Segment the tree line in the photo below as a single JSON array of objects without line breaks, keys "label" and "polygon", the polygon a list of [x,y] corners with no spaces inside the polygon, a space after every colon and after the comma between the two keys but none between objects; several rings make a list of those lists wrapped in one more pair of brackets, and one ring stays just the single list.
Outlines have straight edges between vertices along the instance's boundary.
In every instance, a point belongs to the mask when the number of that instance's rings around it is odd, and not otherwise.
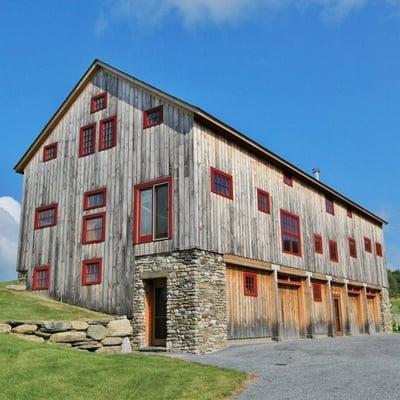
[{"label": "tree line", "polygon": [[389,289],[389,293],[390,297],[400,297],[400,270],[393,270],[395,271],[388,270]]}]

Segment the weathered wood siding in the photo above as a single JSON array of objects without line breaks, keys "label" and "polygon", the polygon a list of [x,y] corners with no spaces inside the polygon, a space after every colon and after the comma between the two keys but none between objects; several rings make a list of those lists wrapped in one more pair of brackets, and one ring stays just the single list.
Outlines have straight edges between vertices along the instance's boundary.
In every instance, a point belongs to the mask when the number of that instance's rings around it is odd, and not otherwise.
[{"label": "weathered wood siding", "polygon": [[329,303],[330,300],[327,286],[325,282],[317,281],[314,283],[321,284],[321,297],[322,301],[320,302],[316,301],[312,298],[312,314],[314,327],[313,328],[315,335],[324,335],[328,334],[328,322],[330,318]]},{"label": "weathered wood siding", "polygon": [[[326,274],[387,286],[386,262],[384,258],[365,252],[363,241],[364,236],[368,237],[374,242],[384,243],[382,228],[354,212],[352,218],[348,218],[346,208],[341,204],[335,203],[335,217],[325,211],[325,196],[306,184],[294,179],[293,188],[283,183],[282,171],[274,165],[258,158],[224,136],[215,133],[208,128],[200,125],[196,120],[194,130],[194,145],[196,150],[194,154],[196,187],[199,213],[195,242],[198,247],[223,254],[227,253],[249,258]],[[284,254],[281,245],[280,208],[300,216],[302,244],[302,257]],[[215,167],[233,176],[233,201],[210,192],[210,167]],[[267,191],[271,197],[271,214],[261,213],[257,207],[257,188]],[[339,263],[330,262],[328,247],[328,240],[337,240],[339,248]],[[313,234],[322,234],[324,255],[314,253]],[[349,256],[348,237],[356,239],[358,258],[354,259]]]}]

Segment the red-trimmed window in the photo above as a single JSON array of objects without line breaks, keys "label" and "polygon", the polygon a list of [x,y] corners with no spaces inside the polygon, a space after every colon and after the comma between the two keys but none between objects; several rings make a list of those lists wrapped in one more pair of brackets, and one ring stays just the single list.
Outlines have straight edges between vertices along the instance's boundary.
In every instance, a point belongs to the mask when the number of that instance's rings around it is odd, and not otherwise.
[{"label": "red-trimmed window", "polygon": [[334,204],[333,200],[328,198],[325,198],[325,201],[326,211],[328,214],[335,215]]},{"label": "red-trimmed window", "polygon": [[284,173],[283,176],[283,182],[287,185],[291,187],[293,187],[293,177],[291,175]]},{"label": "red-trimmed window", "polygon": [[337,241],[331,240],[329,242],[329,252],[330,260],[334,262],[339,262],[339,257]]},{"label": "red-trimmed window", "polygon": [[97,214],[85,215],[83,218],[82,239],[82,243],[84,244],[97,243],[101,242],[105,240],[105,232],[106,212],[96,213]]},{"label": "red-trimmed window", "polygon": [[349,238],[348,241],[349,245],[349,249],[350,255],[352,258],[357,258],[357,251],[356,242],[353,238]]},{"label": "red-trimmed window", "polygon": [[226,173],[215,168],[211,167],[211,191],[214,193],[222,196],[232,200],[233,198],[233,180],[232,176]]},{"label": "red-trimmed window", "polygon": [[270,194],[267,192],[260,189],[257,189],[257,196],[258,206],[258,210],[265,213],[270,213]]},{"label": "red-trimmed window", "polygon": [[100,284],[102,280],[102,258],[97,258],[99,259],[84,260],[82,264],[82,285],[86,286],[91,285]]},{"label": "red-trimmed window", "polygon": [[243,275],[244,295],[247,296],[257,297],[258,293],[257,284],[257,274],[255,273],[248,272],[244,272]]},{"label": "red-trimmed window", "polygon": [[381,243],[377,242],[375,243],[376,251],[376,255],[382,257],[383,255],[383,251]]},{"label": "red-trimmed window", "polygon": [[93,96],[91,100],[91,113],[93,113],[107,108],[107,91],[96,96]]},{"label": "red-trimmed window", "polygon": [[322,236],[318,234],[314,234],[314,249],[315,253],[322,254],[323,254],[323,245]]},{"label": "red-trimmed window", "polygon": [[372,253],[372,244],[371,239],[367,238],[368,237],[364,237],[364,247],[366,252]]},{"label": "red-trimmed window", "polygon": [[43,160],[44,162],[57,158],[57,152],[58,144],[56,143],[52,143],[54,144],[51,144],[44,146],[43,151]]},{"label": "red-trimmed window", "polygon": [[159,106],[154,108],[144,111],[143,116],[143,127],[144,129],[158,125],[162,123],[163,121],[163,106]]},{"label": "red-trimmed window", "polygon": [[106,205],[106,188],[100,188],[102,189],[98,189],[84,193],[84,203],[83,207],[84,211],[107,206]]},{"label": "red-trimmed window", "polygon": [[314,302],[322,302],[322,285],[319,283],[312,283],[313,297]]},{"label": "red-trimmed window", "polygon": [[38,266],[34,268],[33,272],[33,276],[32,289],[35,290],[48,290],[50,285],[50,265],[45,265],[41,266]]},{"label": "red-trimmed window", "polygon": [[112,116],[114,117],[107,118],[100,121],[99,145],[99,151],[107,150],[116,146],[117,140],[117,116]]},{"label": "red-trimmed window", "polygon": [[95,151],[96,133],[96,125],[95,123],[84,126],[80,130],[79,153],[80,158],[81,157],[86,156],[94,153]]},{"label": "red-trimmed window", "polygon": [[301,243],[300,224],[300,220],[298,216],[283,210],[281,210],[281,230],[282,244],[283,252],[294,255],[301,256]]},{"label": "red-trimmed window", "polygon": [[134,243],[144,243],[159,240],[172,239],[173,199],[172,177],[166,177],[140,184],[134,186],[135,206],[134,219],[135,223],[134,230]]},{"label": "red-trimmed window", "polygon": [[45,206],[37,208],[36,207],[35,214],[35,219],[34,228],[37,229],[41,229],[43,228],[55,226],[57,223],[58,208],[58,204],[54,204]]},{"label": "red-trimmed window", "polygon": [[347,217],[352,218],[353,216],[353,214],[351,210],[349,209],[347,209]]}]

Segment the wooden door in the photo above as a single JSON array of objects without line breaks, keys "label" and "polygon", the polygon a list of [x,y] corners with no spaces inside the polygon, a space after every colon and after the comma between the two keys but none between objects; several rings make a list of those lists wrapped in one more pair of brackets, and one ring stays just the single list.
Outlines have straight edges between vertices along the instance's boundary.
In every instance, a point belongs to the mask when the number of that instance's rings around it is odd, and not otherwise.
[{"label": "wooden door", "polygon": [[299,292],[299,288],[295,286],[291,286],[282,284],[279,284],[280,307],[281,319],[281,337],[284,339],[293,339],[300,338],[300,315]]},{"label": "wooden door", "polygon": [[166,280],[164,279],[149,281],[149,293],[150,291],[148,310],[149,308],[149,331],[148,329],[149,337],[149,343],[151,346],[164,347],[166,346],[167,330],[167,293]]},{"label": "wooden door", "polygon": [[378,314],[377,307],[376,297],[367,297],[367,307],[369,326],[369,333],[371,334],[379,332]]},{"label": "wooden door", "polygon": [[343,336],[343,322],[342,318],[341,305],[340,296],[333,296],[333,320],[334,334],[337,336]]},{"label": "wooden door", "polygon": [[362,331],[362,313],[360,301],[360,295],[356,294],[350,294],[350,292],[348,297],[349,307],[349,317],[350,331],[352,335],[359,335]]}]

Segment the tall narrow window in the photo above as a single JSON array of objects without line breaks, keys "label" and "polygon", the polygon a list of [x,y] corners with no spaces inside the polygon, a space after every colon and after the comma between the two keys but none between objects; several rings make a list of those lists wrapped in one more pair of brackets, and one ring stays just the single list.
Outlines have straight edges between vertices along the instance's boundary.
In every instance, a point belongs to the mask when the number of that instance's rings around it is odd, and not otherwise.
[{"label": "tall narrow window", "polygon": [[328,198],[325,198],[326,212],[332,215],[335,215],[334,204],[333,200]]},{"label": "tall narrow window", "polygon": [[46,206],[36,208],[35,213],[35,221],[34,228],[36,229],[40,229],[53,226],[57,224],[57,216],[58,206],[57,204],[54,204]]},{"label": "tall narrow window", "polygon": [[323,254],[323,247],[322,236],[318,234],[315,234],[314,237],[314,249],[315,253],[322,254]]},{"label": "tall narrow window", "polygon": [[107,108],[107,93],[105,92],[96,96],[92,97],[91,102],[91,113],[93,113]]},{"label": "tall narrow window", "polygon": [[313,294],[313,298],[314,302],[322,302],[322,285],[319,283],[312,283]]},{"label": "tall narrow window", "polygon": [[135,226],[134,239],[135,243],[141,243],[172,238],[172,177],[168,177],[137,185],[134,187],[135,198]]},{"label": "tall narrow window", "polygon": [[96,125],[95,123],[82,127],[80,130],[79,153],[80,158],[81,157],[89,155],[94,153],[95,152],[96,132]]},{"label": "tall narrow window", "polygon": [[57,143],[53,143],[48,145],[43,148],[43,160],[44,162],[57,158],[57,150],[58,146]]},{"label": "tall narrow window", "polygon": [[383,255],[383,251],[381,243],[376,242],[375,246],[376,248],[376,255],[382,257]]},{"label": "tall narrow window", "polygon": [[353,216],[353,214],[351,210],[349,209],[347,209],[347,216],[350,218],[354,217]]},{"label": "tall narrow window", "polygon": [[143,127],[144,129],[161,124],[163,121],[163,108],[162,106],[158,106],[149,110],[144,111],[143,118]]},{"label": "tall narrow window", "polygon": [[353,258],[357,258],[357,253],[356,242],[353,238],[349,238],[348,240],[349,244],[349,248],[350,256]]},{"label": "tall narrow window", "polygon": [[372,244],[371,239],[367,238],[368,237],[364,237],[364,247],[366,252],[372,253]]},{"label": "tall narrow window", "polygon": [[293,186],[293,177],[290,175],[286,173],[284,173],[283,176],[283,182],[287,185],[291,187]]},{"label": "tall narrow window", "polygon": [[114,116],[100,121],[100,130],[99,149],[100,151],[112,148],[112,147],[116,146],[117,140],[117,118],[118,117]]},{"label": "tall narrow window", "polygon": [[214,193],[222,196],[232,200],[233,198],[233,180],[232,176],[226,173],[215,168],[211,167],[211,191]]},{"label": "tall narrow window", "polygon": [[301,245],[300,222],[299,217],[293,214],[287,212],[281,209],[281,230],[282,244],[283,252],[294,255],[301,256]]},{"label": "tall narrow window", "polygon": [[243,280],[244,288],[244,295],[246,296],[250,296],[257,297],[258,293],[257,292],[257,274],[249,272],[245,272],[244,271],[243,276],[244,282]]},{"label": "tall narrow window", "polygon": [[102,207],[105,207],[106,203],[106,188],[100,188],[102,189],[98,189],[88,192],[84,193],[84,205],[83,209],[85,210],[89,210]]},{"label": "tall narrow window", "polygon": [[102,280],[102,258],[86,260],[82,262],[82,285],[89,285],[100,284]]},{"label": "tall narrow window", "polygon": [[329,243],[329,252],[330,260],[334,262],[339,262],[338,246],[336,241],[330,240]]},{"label": "tall narrow window", "polygon": [[105,220],[106,212],[101,212],[103,213],[99,213],[83,216],[83,222],[82,243],[85,244],[96,243],[101,242],[105,240]]},{"label": "tall narrow window", "polygon": [[258,210],[265,213],[270,213],[270,197],[269,193],[260,189],[257,189],[257,196],[258,206]]},{"label": "tall narrow window", "polygon": [[32,289],[35,290],[48,290],[50,285],[50,265],[44,265],[42,266],[38,266],[34,268],[33,272]]}]

